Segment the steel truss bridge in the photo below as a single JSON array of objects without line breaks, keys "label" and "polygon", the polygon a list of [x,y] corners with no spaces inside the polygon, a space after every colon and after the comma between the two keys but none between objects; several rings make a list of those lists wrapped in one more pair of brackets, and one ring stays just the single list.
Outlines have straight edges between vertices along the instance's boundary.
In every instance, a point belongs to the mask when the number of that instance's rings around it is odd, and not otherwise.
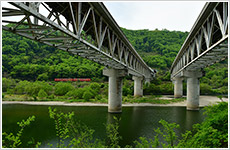
[{"label": "steel truss bridge", "polygon": [[[12,2],[8,2],[16,8],[2,8],[2,23],[10,23],[14,25],[13,27],[2,26],[3,29],[25,37],[57,48],[82,57],[86,58],[110,68],[119,69],[126,69],[130,75],[141,76],[148,80],[155,76],[156,71],[147,66],[146,64],[133,47],[123,33],[103,3],[87,2]],[[20,16],[22,17],[15,22],[12,18],[16,16]]]},{"label": "steel truss bridge", "polygon": [[143,96],[143,80],[149,82],[155,76],[156,70],[151,69],[142,59],[130,43],[106,8],[103,3],[97,2],[8,2],[14,7],[2,7],[2,23],[11,25],[4,25],[1,27],[5,30],[13,33],[47,45],[52,46],[57,48],[93,61],[106,66],[102,73],[109,77],[108,107],[108,111],[112,113],[117,113],[122,111],[122,80],[125,75],[133,75],[134,85],[134,96]]},{"label": "steel truss bridge", "polygon": [[204,68],[220,61],[228,57],[228,45],[229,47],[228,38],[229,37],[228,30],[228,24],[229,20],[228,13],[228,2],[210,2],[206,3],[203,9],[197,19],[184,43],[181,48],[173,63],[171,67],[171,79],[174,83],[174,97],[181,97],[183,94],[183,89],[182,80],[185,79],[187,80],[187,109],[199,109],[199,97],[200,93],[199,78],[205,75],[203,68]]},{"label": "steel truss bridge", "polygon": [[228,35],[228,2],[222,2],[218,3],[210,2],[205,5],[197,20],[191,30],[187,38],[182,46],[171,67],[171,77],[181,76],[179,75],[184,70],[195,71],[206,67],[222,60],[228,57]]}]

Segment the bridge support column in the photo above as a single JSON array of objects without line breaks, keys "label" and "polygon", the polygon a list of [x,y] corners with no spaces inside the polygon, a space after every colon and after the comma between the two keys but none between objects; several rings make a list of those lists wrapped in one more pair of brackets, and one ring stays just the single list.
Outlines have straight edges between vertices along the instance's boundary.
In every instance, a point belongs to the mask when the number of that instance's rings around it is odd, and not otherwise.
[{"label": "bridge support column", "polygon": [[128,73],[124,70],[110,69],[105,69],[107,70],[103,70],[103,75],[105,75],[109,77],[109,82],[108,99],[108,112],[113,113],[121,113],[122,111],[122,83],[123,77]]},{"label": "bridge support column", "polygon": [[141,77],[133,76],[132,78],[134,81],[134,96],[140,97],[143,96],[143,77]]},{"label": "bridge support column", "polygon": [[173,79],[174,87],[174,98],[178,98],[183,96],[183,78],[178,77]]},{"label": "bridge support column", "polygon": [[189,75],[187,77],[187,110],[199,110],[199,101],[200,91],[200,87],[199,78],[202,77],[202,72],[189,72]]}]

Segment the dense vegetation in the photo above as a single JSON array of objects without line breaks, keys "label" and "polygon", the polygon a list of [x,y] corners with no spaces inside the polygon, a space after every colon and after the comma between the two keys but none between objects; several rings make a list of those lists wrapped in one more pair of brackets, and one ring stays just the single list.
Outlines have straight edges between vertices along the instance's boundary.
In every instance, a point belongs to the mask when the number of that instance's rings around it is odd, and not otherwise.
[{"label": "dense vegetation", "polygon": [[[16,35],[3,30],[2,35],[2,93],[3,100],[61,100],[72,102],[76,101],[91,102],[101,102],[106,103],[108,98],[108,84],[105,77],[102,74],[103,66],[86,59],[68,53]],[[167,103],[184,100],[180,99],[169,101],[160,101],[156,95],[167,94],[173,94],[173,86],[170,77],[169,69],[188,33],[186,32],[162,30],[130,30],[121,28],[134,47],[144,60],[150,67],[158,70],[157,77],[149,84],[143,85],[144,95],[152,95],[148,97],[136,98],[133,97],[133,83],[130,77],[126,77],[124,81],[123,92],[123,102],[138,102]],[[228,147],[228,104],[223,102],[217,105],[206,107],[206,113],[207,117],[203,123],[195,125],[192,131],[188,131],[182,135],[183,139],[178,139],[175,130],[180,126],[174,123],[169,123],[162,120],[159,122],[165,128],[161,129],[154,129],[155,139],[149,139],[145,137],[140,137],[134,144],[136,148],[175,147],[189,148],[194,147],[202,148]],[[113,148],[120,147],[119,142],[122,138],[119,134],[119,119],[115,119],[115,123],[106,125],[107,137],[105,140],[93,138],[94,130],[87,127],[74,120],[74,113],[69,113],[65,114],[57,111],[56,109],[49,109],[50,118],[54,120],[57,138],[57,145],[50,145],[50,147],[78,147],[82,148],[89,147],[95,147]],[[228,94],[228,73],[227,60],[224,61],[204,69],[207,74],[201,80],[201,94]],[[33,116],[18,123],[20,129],[17,134],[9,133],[3,133],[3,139],[2,143],[3,147],[21,147],[22,143],[21,139],[25,127],[30,125],[30,122],[34,121],[35,117]],[[94,82],[53,82],[54,78],[91,78]],[[32,141],[28,141],[29,147],[38,147],[42,143]],[[186,91],[186,83],[184,83],[184,95]],[[159,142],[160,138],[165,141]],[[63,143],[67,139],[68,143]],[[14,99],[12,96],[16,95]]]},{"label": "dense vegetation", "polygon": [[[164,127],[162,128],[154,129],[154,139],[149,139],[145,137],[139,137],[139,139],[134,142],[134,146],[127,145],[126,148],[156,148],[160,147],[167,148],[228,148],[228,103],[224,102],[211,106],[206,107],[205,115],[207,116],[204,121],[200,124],[195,124],[192,131],[187,131],[183,134],[181,139],[179,139],[175,131],[179,128],[179,125],[174,123],[169,123],[163,120],[158,121]],[[122,138],[119,134],[119,123],[120,119],[114,118],[114,123],[108,123],[105,128],[106,128],[107,137],[103,139],[97,139],[93,136],[94,130],[79,122],[74,119],[74,113],[72,112],[67,113],[59,112],[55,109],[49,108],[49,114],[50,118],[54,120],[54,124],[55,126],[57,139],[56,144],[47,144],[51,147],[66,148],[74,147],[75,148],[120,148],[119,142]],[[30,125],[31,122],[35,120],[35,115],[21,122],[17,122],[20,128],[17,134],[3,132],[3,137],[2,146],[5,148],[9,148],[22,147],[22,142],[23,131],[26,126]],[[32,139],[26,143],[28,147],[39,147],[41,143]]]},{"label": "dense vegetation", "polygon": [[[14,101],[54,101],[77,102],[87,102],[108,103],[108,82],[54,82],[36,81],[34,82],[25,80],[21,81],[17,79],[11,79],[3,78],[2,80],[3,100]],[[144,94],[155,94],[141,97],[133,97],[133,84],[129,82],[130,81],[125,79],[123,89],[123,103],[147,103],[145,102],[152,103],[158,103],[165,104],[173,102],[184,101],[184,98],[175,99],[167,100],[162,100],[158,99],[162,96],[157,95],[161,89],[161,91],[168,88],[161,85],[159,89],[153,88],[147,84],[145,84],[144,89]]]},{"label": "dense vegetation", "polygon": [[[68,53],[40,43],[32,41],[23,37],[4,31],[2,33],[2,67],[3,77],[15,79],[16,83],[24,80],[31,81],[45,81],[49,82],[54,80],[54,78],[83,78],[85,77],[93,79],[95,81],[105,82],[106,78],[102,74],[103,66],[86,59]],[[170,77],[169,69],[176,55],[188,34],[187,32],[161,30],[155,30],[151,31],[147,30],[130,30],[122,28],[123,31],[131,43],[149,66],[158,70],[157,78],[154,79],[144,90],[144,94],[173,94],[173,86]],[[206,76],[201,78],[201,94],[227,94],[228,78],[227,60],[226,60],[218,64],[205,68]],[[124,88],[125,95],[132,95],[132,88],[133,84],[130,77],[126,78],[131,82],[128,83],[131,87]],[[186,91],[184,87],[184,95]]]},{"label": "dense vegetation", "polygon": [[[151,67],[158,70],[157,79],[153,80],[154,85],[149,85],[153,88],[163,84],[168,85],[168,88],[163,89],[166,90],[172,88],[170,79],[170,75],[169,70],[173,61],[174,60],[184,41],[188,34],[187,32],[173,31],[169,31],[165,29],[160,31],[161,30],[148,31],[150,30],[131,30],[123,29],[123,31],[131,43],[136,49],[146,63]],[[206,74],[205,76],[201,78],[200,83],[201,94],[228,94],[228,66],[227,59],[223,61],[206,68],[204,70]],[[186,92],[186,84],[184,84],[184,95]],[[158,91],[162,94],[164,94],[160,91]]]},{"label": "dense vegetation", "polygon": [[54,48],[37,42],[32,41],[28,39],[11,33],[3,30],[2,37],[2,62],[3,62],[2,66],[3,76],[5,77],[17,79],[35,81],[35,80],[46,81],[51,81],[55,78],[68,78],[83,77],[81,78],[87,77],[91,78],[95,77],[100,78],[102,77],[102,71],[103,67],[96,63],[91,62],[91,61],[68,53]]},{"label": "dense vegetation", "polygon": [[165,29],[163,30],[157,30],[157,29],[152,31],[146,30],[128,30],[123,28],[123,31],[131,43],[149,66],[158,70],[159,71],[163,70],[167,72],[170,68],[174,59],[181,47],[188,34],[187,32],[173,31],[169,31]]}]

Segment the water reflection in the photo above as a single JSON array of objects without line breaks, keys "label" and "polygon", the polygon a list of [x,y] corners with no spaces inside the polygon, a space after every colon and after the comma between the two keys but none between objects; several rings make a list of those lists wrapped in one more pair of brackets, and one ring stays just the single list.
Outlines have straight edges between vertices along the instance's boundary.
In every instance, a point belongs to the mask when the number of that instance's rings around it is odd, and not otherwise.
[{"label": "water reflection", "polygon": [[[123,107],[122,114],[113,114],[107,113],[107,107],[71,107],[57,106],[56,108],[60,111],[65,112],[69,112],[74,111],[75,115],[75,119],[83,123],[89,127],[95,130],[94,137],[97,138],[104,139],[106,136],[106,129],[105,124],[109,123],[113,123],[116,121],[112,118],[115,116],[119,119],[122,119],[119,123],[119,132],[122,137],[121,146],[132,145],[134,140],[137,140],[139,136],[144,136],[148,138],[154,138],[153,129],[160,127],[159,121],[163,119],[171,123],[175,122],[180,125],[180,129],[178,130],[178,134],[183,133],[187,130],[191,130],[193,124],[201,122],[205,118],[202,114],[203,110],[195,111],[187,111],[185,107],[154,107],[150,106],[146,107]],[[46,144],[41,144],[45,147],[48,142],[55,141],[55,128],[53,120],[49,119],[48,108],[50,106],[41,106],[19,105],[6,105],[4,104],[2,108],[2,116],[3,132],[8,132],[17,131],[17,122],[27,118],[32,115],[36,115],[36,120],[31,127],[25,129],[25,136],[27,139],[33,137],[35,141],[39,141]]]}]

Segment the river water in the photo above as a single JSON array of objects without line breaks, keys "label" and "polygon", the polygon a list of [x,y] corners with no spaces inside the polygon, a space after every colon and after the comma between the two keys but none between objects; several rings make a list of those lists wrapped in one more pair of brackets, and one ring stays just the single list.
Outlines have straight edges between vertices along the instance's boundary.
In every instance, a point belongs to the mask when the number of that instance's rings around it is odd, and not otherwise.
[{"label": "river water", "polygon": [[[204,110],[194,111],[187,111],[185,107],[167,107],[149,106],[122,107],[122,114],[109,114],[107,111],[107,107],[103,106],[56,106],[54,107],[63,112],[70,112],[74,111],[76,119],[82,123],[95,130],[94,137],[104,139],[106,136],[105,124],[111,122],[114,115],[121,119],[119,132],[123,139],[120,141],[120,145],[124,147],[126,145],[133,145],[133,141],[137,140],[139,136],[144,136],[150,138],[154,138],[153,130],[162,126],[158,123],[162,118],[168,122],[172,123],[174,122],[180,125],[180,127],[177,131],[178,136],[186,130],[191,130],[193,124],[197,123],[201,123],[205,117],[203,114]],[[25,128],[23,136],[23,140],[27,141],[32,138],[36,141],[38,141],[42,143],[41,147],[50,147],[46,144],[51,143],[55,144],[57,140],[55,136],[55,130],[54,121],[49,118],[48,109],[49,106],[32,105],[12,104],[2,104],[2,130],[7,133],[11,132],[16,133],[18,130],[17,122],[27,119],[30,116],[34,115],[36,118],[34,122],[32,122],[30,126]]]}]

